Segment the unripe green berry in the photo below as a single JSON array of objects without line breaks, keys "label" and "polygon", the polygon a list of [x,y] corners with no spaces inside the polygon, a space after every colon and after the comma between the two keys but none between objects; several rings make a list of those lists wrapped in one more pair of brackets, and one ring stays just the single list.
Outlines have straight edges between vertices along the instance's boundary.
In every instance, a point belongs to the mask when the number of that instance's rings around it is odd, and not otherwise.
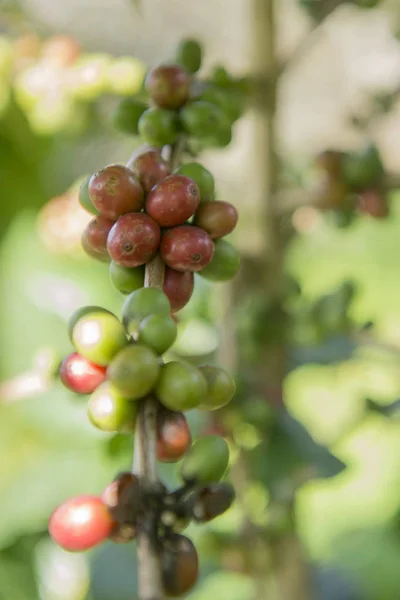
[{"label": "unripe green berry", "polygon": [[148,107],[145,103],[134,98],[124,98],[119,103],[112,116],[114,127],[120,131],[129,134],[138,135],[138,125],[141,115],[146,111]]},{"label": "unripe green berry", "polygon": [[69,338],[70,338],[72,342],[72,332],[75,325],[82,317],[91,313],[103,313],[114,314],[108,310],[102,307],[90,305],[81,307],[74,312],[69,319],[67,326]]},{"label": "unripe green berry", "polygon": [[226,90],[219,88],[215,85],[208,85],[201,95],[200,99],[214,104],[220,107],[223,111],[228,120],[232,123],[239,119],[244,110],[244,96],[237,91],[231,90]]},{"label": "unripe green berry", "polygon": [[178,133],[178,125],[176,113],[169,110],[158,108],[149,108],[140,117],[138,125],[139,134],[143,141],[153,146],[161,146],[169,144],[173,144],[176,140]]},{"label": "unripe green berry", "polygon": [[161,403],[167,408],[174,411],[185,411],[196,407],[204,401],[207,391],[207,384],[205,378],[197,368],[189,364],[175,361],[166,364],[162,367],[160,377],[156,387],[156,394]]},{"label": "unripe green berry", "polygon": [[207,381],[207,392],[205,400],[198,408],[205,410],[215,410],[224,406],[230,402],[235,392],[236,388],[234,380],[226,371],[221,368],[212,366],[202,366],[199,369]]},{"label": "unripe green berry", "polygon": [[204,167],[200,163],[192,162],[181,165],[175,172],[175,173],[186,176],[195,181],[200,191],[200,202],[203,203],[213,200],[215,196],[215,183],[213,175]]},{"label": "unripe green berry", "polygon": [[227,442],[221,437],[213,435],[209,435],[198,439],[193,445],[182,461],[180,468],[180,475],[184,482],[189,484],[204,485],[219,481],[225,473],[229,462],[229,448]]},{"label": "unripe green berry", "polygon": [[116,357],[107,368],[107,376],[115,388],[123,395],[131,400],[137,400],[149,394],[155,385],[158,379],[160,371],[160,366],[159,359],[153,351],[142,345],[134,345],[126,346]]},{"label": "unripe green berry", "polygon": [[141,343],[150,348],[159,355],[163,354],[172,346],[176,339],[177,335],[177,326],[175,322],[170,316],[157,314],[152,314],[142,320],[139,327],[139,334],[138,338]]},{"label": "unripe green berry", "polygon": [[91,176],[87,176],[80,186],[79,191],[79,197],[78,195],[80,205],[88,212],[94,215],[99,215],[99,212],[93,204],[89,194],[89,188],[88,190],[89,183]]},{"label": "unripe green berry", "polygon": [[142,288],[135,291],[128,296],[122,308],[122,315],[124,326],[130,331],[130,323],[140,324],[140,322],[146,317],[155,314],[169,316],[171,312],[171,307],[167,296],[162,290],[155,288]]},{"label": "unripe green berry", "polygon": [[72,341],[76,350],[83,356],[96,364],[106,367],[117,354],[127,343],[126,335],[123,326],[115,316],[110,313],[104,312],[96,312],[87,314],[79,319],[73,328],[72,335]]},{"label": "unripe green berry", "polygon": [[205,267],[199,274],[206,279],[217,282],[221,282],[230,280],[238,273],[240,266],[240,255],[237,249],[232,244],[222,239],[216,241],[213,258],[208,266]]},{"label": "unripe green berry", "polygon": [[134,432],[137,410],[137,404],[130,401],[125,397],[108,381],[99,386],[91,396],[88,403],[88,415],[91,422],[98,428],[104,431],[111,432]]},{"label": "unripe green berry", "polygon": [[110,264],[110,280],[116,289],[123,294],[129,294],[142,287],[144,283],[144,267],[140,267],[132,268],[124,267],[112,261]]},{"label": "unripe green berry", "polygon": [[184,129],[192,136],[201,140],[207,140],[216,136],[224,127],[227,122],[229,122],[220,107],[209,102],[198,100],[187,104],[181,111],[180,116]]},{"label": "unripe green berry", "polygon": [[178,47],[177,52],[176,59],[176,63],[184,67],[187,72],[193,74],[197,72],[200,69],[202,61],[202,48],[200,44],[195,40],[191,39],[185,39],[187,40],[182,40]]}]

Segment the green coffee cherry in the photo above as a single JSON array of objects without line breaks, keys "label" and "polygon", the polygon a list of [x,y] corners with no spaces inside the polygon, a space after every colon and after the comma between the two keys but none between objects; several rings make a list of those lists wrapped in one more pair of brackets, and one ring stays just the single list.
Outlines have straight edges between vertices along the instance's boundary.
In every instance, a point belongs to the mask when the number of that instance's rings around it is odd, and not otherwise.
[{"label": "green coffee cherry", "polygon": [[99,312],[103,313],[114,314],[106,309],[101,307],[89,305],[90,306],[85,306],[78,309],[72,314],[68,321],[67,328],[69,336],[72,342],[72,332],[75,325],[80,318],[91,313],[99,313]]},{"label": "green coffee cherry", "polygon": [[197,368],[189,364],[175,361],[165,364],[161,369],[161,374],[156,387],[156,394],[161,403],[167,408],[174,411],[185,411],[196,407],[204,401],[207,393],[207,384],[205,378]]},{"label": "green coffee cherry", "polygon": [[124,98],[119,103],[112,116],[112,120],[115,128],[124,133],[136,135],[138,134],[138,125],[141,115],[146,111],[148,107],[145,103],[134,98]]},{"label": "green coffee cherry", "polygon": [[141,343],[150,348],[156,353],[160,355],[163,354],[172,346],[176,339],[177,335],[177,326],[175,322],[170,316],[157,314],[152,314],[142,320],[139,327],[139,334],[138,338]]},{"label": "green coffee cherry", "polygon": [[204,410],[215,410],[224,406],[230,402],[235,392],[236,388],[234,380],[226,371],[221,368],[212,366],[202,366],[199,369],[207,381],[207,392],[205,400],[198,408]]},{"label": "green coffee cherry", "polygon": [[122,308],[122,316],[124,325],[131,335],[135,335],[140,324],[144,318],[154,314],[169,316],[171,312],[171,307],[168,298],[164,292],[156,288],[142,288],[135,291],[128,296]]},{"label": "green coffee cherry", "polygon": [[239,270],[241,261],[239,252],[233,245],[223,239],[215,241],[214,255],[211,263],[202,270],[199,274],[206,279],[217,282],[227,281],[235,277]]},{"label": "green coffee cherry", "polygon": [[205,485],[219,481],[225,473],[229,462],[229,448],[227,443],[222,437],[210,435],[198,439],[193,445],[182,461],[180,469],[180,475],[183,481],[188,484]]},{"label": "green coffee cherry", "polygon": [[137,404],[130,401],[119,393],[108,380],[97,388],[90,398],[88,404],[88,415],[91,422],[98,428],[104,431],[111,432],[124,432],[128,433],[134,431],[137,412]]},{"label": "green coffee cherry", "polygon": [[82,207],[88,212],[94,215],[99,215],[98,210],[94,206],[90,197],[88,188],[89,182],[91,176],[87,176],[81,184],[79,190],[79,202]]},{"label": "green coffee cherry", "polygon": [[116,390],[131,400],[137,400],[149,394],[155,385],[158,379],[160,371],[160,365],[159,360],[155,353],[146,346],[136,345],[129,345],[119,352],[107,369],[107,376],[110,381]]},{"label": "green coffee cherry", "polygon": [[112,261],[110,264],[110,279],[115,288],[122,294],[129,294],[142,287],[144,283],[144,267],[130,268],[124,267]]},{"label": "green coffee cherry", "polygon": [[224,126],[229,123],[221,108],[218,106],[209,102],[199,100],[187,104],[181,111],[180,116],[183,127],[190,135],[201,140],[214,139],[217,133],[224,129]]},{"label": "green coffee cherry", "polygon": [[148,108],[141,116],[139,120],[138,127],[139,133],[143,141],[153,146],[161,146],[174,143],[177,137],[178,131],[178,124],[176,114],[175,112],[169,110],[158,108]]},{"label": "green coffee cherry", "polygon": [[352,189],[357,190],[363,189],[380,182],[384,174],[384,169],[379,151],[374,145],[370,145],[359,153],[349,153],[344,155],[343,160],[343,176],[345,181]]},{"label": "green coffee cherry", "polygon": [[214,104],[220,107],[230,122],[232,123],[239,119],[244,110],[244,96],[237,91],[219,88],[215,85],[210,85],[201,93],[200,99]]},{"label": "green coffee cherry", "polygon": [[178,47],[176,57],[176,63],[183,67],[188,73],[194,74],[200,69],[202,61],[202,48],[200,44],[195,40],[191,39],[186,39],[181,42]]},{"label": "green coffee cherry", "polygon": [[200,163],[194,162],[190,162],[182,165],[174,172],[194,180],[200,191],[200,202],[207,202],[213,200],[215,196],[215,183],[213,175],[204,167]]},{"label": "green coffee cherry", "polygon": [[89,360],[101,366],[107,366],[117,354],[127,343],[126,335],[123,326],[113,314],[105,312],[90,312],[78,320],[74,326],[72,332],[72,341],[77,352]]},{"label": "green coffee cherry", "polygon": [[230,75],[227,71],[224,66],[216,65],[213,70],[211,74],[210,79],[216,85],[220,88],[227,89],[231,88],[234,81]]}]

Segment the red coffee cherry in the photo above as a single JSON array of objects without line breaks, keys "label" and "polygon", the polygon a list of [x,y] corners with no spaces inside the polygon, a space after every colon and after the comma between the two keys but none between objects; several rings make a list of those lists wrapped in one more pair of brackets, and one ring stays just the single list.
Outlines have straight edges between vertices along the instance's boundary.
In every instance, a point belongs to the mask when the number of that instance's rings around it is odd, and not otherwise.
[{"label": "red coffee cherry", "polygon": [[203,230],[197,227],[187,225],[183,225],[174,228],[166,232],[163,236],[160,247],[161,256],[166,265],[178,271],[200,271],[210,263],[212,259],[214,251],[214,245],[210,236]]},{"label": "red coffee cherry", "polygon": [[177,534],[172,534],[161,539],[161,561],[164,590],[168,596],[177,597],[187,593],[194,585],[197,579],[199,566],[197,552],[194,545],[187,537]]},{"label": "red coffee cherry", "polygon": [[162,108],[173,109],[177,109],[183,106],[188,101],[190,86],[190,76],[183,68],[177,65],[161,65],[152,69],[146,77],[145,86],[147,91],[156,105]]},{"label": "red coffee cherry", "polygon": [[145,194],[148,194],[155,185],[170,174],[170,169],[168,163],[163,159],[159,150],[155,149],[151,149],[139,155],[134,161],[131,166],[132,171],[138,179],[144,190]]},{"label": "red coffee cherry", "polygon": [[237,212],[234,206],[229,203],[221,201],[216,201],[202,204],[197,210],[195,218],[195,224],[206,231],[212,238],[220,238],[225,236],[232,232],[236,226],[238,218]]},{"label": "red coffee cherry", "polygon": [[90,495],[81,495],[68,500],[56,508],[49,520],[49,532],[54,541],[65,550],[73,552],[86,550],[99,544],[105,540],[110,534],[114,526],[114,522],[105,504],[99,497]]},{"label": "red coffee cherry", "polygon": [[130,169],[121,165],[110,165],[97,172],[90,178],[88,188],[90,197],[95,208],[105,217],[114,221],[120,216],[124,214],[142,210],[144,203],[144,194],[141,186]]},{"label": "red coffee cherry", "polygon": [[185,223],[195,212],[200,202],[200,194],[199,189],[195,182],[191,179],[182,175],[176,174],[167,177],[160,182],[152,189],[147,197],[145,207],[148,214],[162,227],[171,227]]},{"label": "red coffee cherry", "polygon": [[106,379],[106,367],[97,365],[91,362],[79,354],[75,352],[66,357],[61,363],[59,371],[60,378],[63,384],[70,390],[79,394],[90,394]]},{"label": "red coffee cherry", "polygon": [[161,234],[159,226],[152,218],[145,214],[141,213],[129,213],[119,218],[110,231],[107,242],[107,249],[113,261],[125,267],[137,267],[146,263],[155,255],[159,247]]},{"label": "red coffee cherry", "polygon": [[163,289],[164,292],[167,296],[170,302],[172,312],[176,312],[182,309],[189,301],[192,295],[194,288],[194,273],[187,271],[185,272],[179,271],[166,267],[165,271]]},{"label": "red coffee cherry", "polygon": [[359,194],[357,204],[359,211],[375,218],[386,218],[389,214],[389,208],[386,195],[380,190],[372,189],[368,189]]},{"label": "red coffee cherry", "polygon": [[157,444],[156,449],[157,455],[157,459],[162,462],[174,462],[179,460],[185,453],[191,445],[191,433],[186,419],[183,413],[170,411],[166,409],[161,409],[158,414],[157,427]]},{"label": "red coffee cherry", "polygon": [[82,234],[82,247],[90,256],[99,258],[102,257],[108,262],[109,258],[107,247],[107,237],[114,223],[115,222],[102,216],[99,216],[92,219],[88,224]]}]

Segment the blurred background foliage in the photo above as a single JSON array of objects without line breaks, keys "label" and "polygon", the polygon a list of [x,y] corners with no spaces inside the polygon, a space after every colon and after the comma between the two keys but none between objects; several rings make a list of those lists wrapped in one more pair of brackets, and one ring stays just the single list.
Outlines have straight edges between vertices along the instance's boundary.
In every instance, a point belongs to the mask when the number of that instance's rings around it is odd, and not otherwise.
[{"label": "blurred background foliage", "polygon": [[[137,140],[113,131],[109,116],[120,97],[139,93],[147,66],[172,54],[174,44],[183,36],[196,35],[205,43],[205,71],[220,61],[244,77],[251,69],[251,4],[241,0],[193,3],[144,0],[140,2],[18,2],[0,1],[0,177],[2,194],[0,227],[2,380],[0,414],[0,600],[129,600],[136,586],[134,547],[106,545],[85,555],[70,555],[53,546],[46,533],[48,516],[58,503],[74,493],[98,493],[117,471],[130,466],[132,439],[97,432],[87,421],[85,404],[57,383],[21,401],[8,398],[9,383],[43,382],[39,373],[70,350],[65,323],[75,307],[99,303],[118,313],[122,299],[109,283],[107,266],[93,263],[80,249],[80,233],[88,219],[75,200],[77,179],[106,163],[126,160]],[[395,190],[389,196],[390,216],[383,221],[360,215],[341,228],[328,215],[312,207],[296,209],[292,221],[296,234],[290,238],[285,262],[289,285],[285,310],[294,318],[288,335],[289,370],[284,384],[286,411],[275,411],[252,382],[252,368],[240,373],[238,394],[232,409],[222,415],[222,426],[231,430],[232,460],[239,499],[228,513],[207,527],[189,529],[199,548],[202,566],[200,583],[190,597],[199,600],[216,596],[233,600],[259,599],[254,563],[271,598],[294,600],[282,591],[282,577],[290,581],[291,573],[281,572],[278,553],[292,549],[295,532],[303,543],[310,600],[398,600],[400,596],[400,409],[400,313],[399,309],[400,195]],[[396,39],[400,4],[393,0],[365,13],[352,6],[340,7],[313,32],[297,57],[296,45],[316,25],[294,0],[279,3],[278,28],[281,56],[294,56],[282,80],[278,119],[280,151],[289,187],[309,181],[314,152],[330,146],[354,150],[367,138],[378,144],[387,169],[395,174],[400,170],[399,116],[400,47]],[[216,174],[219,196],[236,204],[242,217],[235,240],[244,254],[244,261],[256,261],[262,239],[257,174],[252,168],[253,134],[258,122],[251,108],[235,131],[233,142],[225,152],[209,151],[203,161]],[[180,314],[180,334],[174,352],[196,362],[215,359],[221,335],[221,314],[226,327],[229,286],[211,286],[199,278],[193,299]],[[246,365],[259,360],[260,344],[274,338],[276,315],[269,298],[239,280],[236,305],[231,316]],[[382,97],[391,99],[364,128],[354,127],[354,116],[364,117]],[[190,421],[195,434],[214,426],[195,414]],[[162,478],[172,486],[175,482],[175,467],[162,467]],[[251,481],[241,482],[240,455],[245,455]],[[292,545],[278,545],[282,538]]]}]

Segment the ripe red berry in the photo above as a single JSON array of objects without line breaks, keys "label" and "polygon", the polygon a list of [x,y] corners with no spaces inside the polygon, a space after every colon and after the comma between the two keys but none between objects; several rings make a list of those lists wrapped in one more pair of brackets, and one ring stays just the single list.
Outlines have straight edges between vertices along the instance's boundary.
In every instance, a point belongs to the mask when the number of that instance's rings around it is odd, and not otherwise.
[{"label": "ripe red berry", "polygon": [[198,575],[198,568],[199,568],[197,552],[192,542],[184,536],[177,534],[172,534],[167,537],[161,539],[161,560],[164,590],[168,596],[177,597],[187,593],[195,585]]},{"label": "ripe red berry", "polygon": [[49,520],[49,532],[54,541],[65,550],[73,552],[86,550],[99,544],[105,540],[110,534],[114,526],[114,522],[111,515],[103,501],[98,497],[90,495],[81,495],[68,500],[56,508]]},{"label": "ripe red berry", "polygon": [[170,169],[168,164],[162,157],[159,150],[153,149],[140,154],[134,161],[131,166],[131,169],[143,187],[145,194],[148,194],[153,187],[155,185],[170,174]]},{"label": "ripe red berry", "polygon": [[166,409],[161,409],[158,414],[157,431],[157,443],[156,450],[158,460],[162,462],[174,462],[180,460],[191,445],[191,433],[186,419],[183,413],[170,411]]},{"label": "ripe red berry", "polygon": [[166,267],[165,271],[163,289],[164,292],[167,296],[170,302],[172,312],[176,312],[182,309],[189,301],[192,295],[194,288],[194,274],[189,271],[184,272]]},{"label": "ripe red berry", "polygon": [[203,230],[197,227],[186,225],[182,225],[169,230],[164,235],[161,242],[160,249],[162,258],[166,265],[179,271],[200,271],[210,263],[213,257],[214,249],[214,245],[210,236]]},{"label": "ripe red berry", "polygon": [[195,182],[191,179],[182,175],[176,174],[167,177],[156,185],[147,196],[145,208],[147,213],[158,223],[163,227],[171,227],[185,223],[195,212],[200,202],[200,194],[199,189]]},{"label": "ripe red berry", "polygon": [[90,197],[94,206],[103,216],[115,221],[123,214],[142,210],[144,203],[144,198],[143,189],[130,169],[121,165],[110,165],[97,172],[90,178],[88,187]]},{"label": "ripe red berry", "polygon": [[177,65],[161,65],[152,69],[149,73],[146,79],[145,84],[146,89],[152,98],[156,105],[162,108],[177,109],[183,106],[188,101],[190,86],[190,76],[183,68]]},{"label": "ripe red berry", "polygon": [[236,226],[238,218],[237,212],[234,206],[230,203],[219,201],[207,203],[201,205],[196,212],[195,223],[197,226],[203,229],[213,238],[220,238],[225,236],[232,232]]},{"label": "ripe red berry", "polygon": [[102,216],[97,216],[89,222],[82,234],[82,247],[90,256],[102,257],[108,261],[109,257],[107,247],[107,239],[109,232],[114,224],[115,222]]},{"label": "ripe red berry", "polygon": [[108,251],[113,261],[120,265],[127,267],[137,267],[148,262],[156,253],[160,243],[160,229],[158,225],[152,218],[145,214],[141,213],[129,213],[119,218],[110,231],[107,242]]},{"label": "ripe red berry", "polygon": [[75,352],[66,357],[61,363],[59,371],[60,378],[65,387],[79,394],[90,394],[106,379],[106,367],[97,365],[91,362],[79,354]]}]

